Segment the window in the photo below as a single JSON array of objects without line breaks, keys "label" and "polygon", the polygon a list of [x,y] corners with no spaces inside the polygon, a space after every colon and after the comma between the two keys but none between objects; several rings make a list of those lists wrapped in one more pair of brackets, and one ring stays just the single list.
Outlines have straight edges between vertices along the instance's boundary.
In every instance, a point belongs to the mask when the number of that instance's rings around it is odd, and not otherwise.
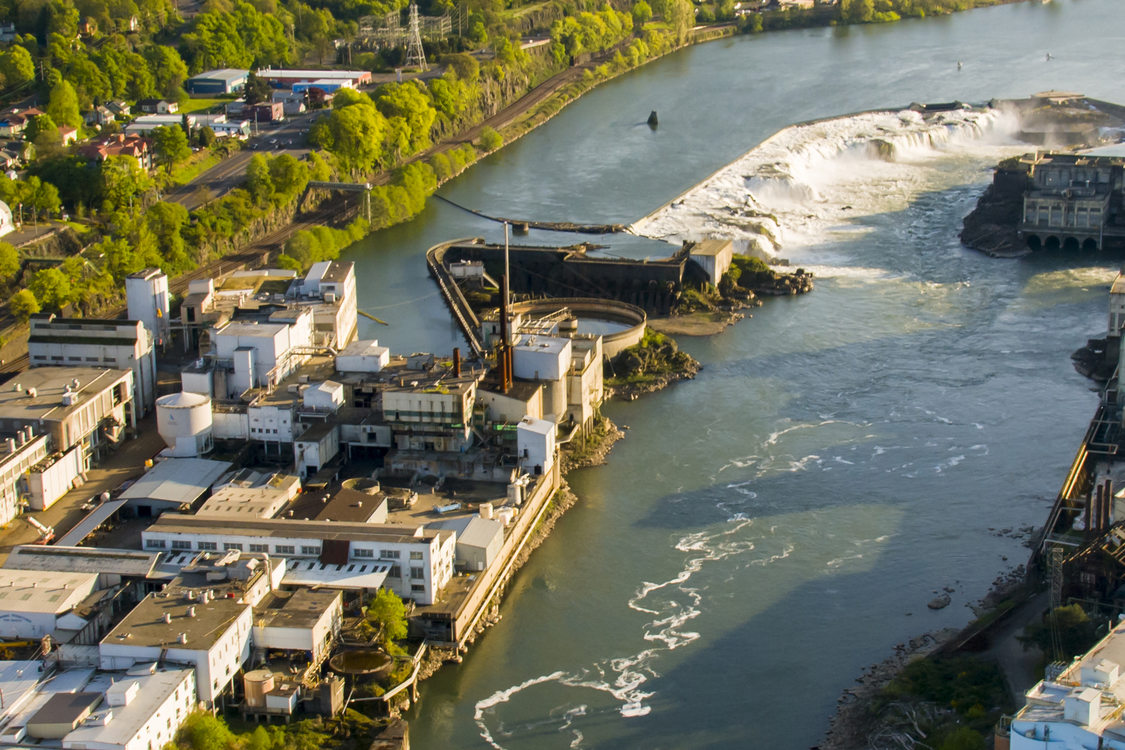
[{"label": "window", "polygon": [[206,542],[202,541],[198,543],[198,549],[203,550],[217,550],[217,542]]},{"label": "window", "polygon": [[392,565],[388,574],[389,577],[397,578],[401,578],[401,571],[399,565]]},{"label": "window", "polygon": [[387,550],[383,549],[385,550],[380,550],[380,558],[389,560],[394,559],[400,559],[400,552],[396,550]]},{"label": "window", "polygon": [[191,542],[187,540],[172,540],[171,548],[177,550],[191,550]]},{"label": "window", "polygon": [[268,553],[268,544],[260,544],[250,543],[249,546],[249,551],[251,552]]},{"label": "window", "polygon": [[318,546],[310,546],[302,545],[301,548],[301,553],[307,555],[319,555],[322,549]]},{"label": "window", "polygon": [[412,584],[411,587],[412,592],[425,592],[425,586],[421,584]]},{"label": "window", "polygon": [[276,554],[287,554],[291,555],[295,553],[295,547],[291,545],[275,545],[274,549]]},{"label": "window", "polygon": [[410,569],[411,574],[411,578],[418,579],[424,579],[424,569],[420,566],[412,566]]},{"label": "window", "polygon": [[358,548],[353,549],[353,556],[357,558],[374,558],[374,552],[372,549]]},{"label": "window", "polygon": [[224,543],[223,548],[225,550],[236,550],[243,551],[243,545],[239,543]]},{"label": "window", "polygon": [[423,553],[419,551],[410,551],[410,560],[423,560]]},{"label": "window", "polygon": [[165,540],[161,539],[147,539],[145,543],[145,548],[156,549],[164,549],[166,545]]}]

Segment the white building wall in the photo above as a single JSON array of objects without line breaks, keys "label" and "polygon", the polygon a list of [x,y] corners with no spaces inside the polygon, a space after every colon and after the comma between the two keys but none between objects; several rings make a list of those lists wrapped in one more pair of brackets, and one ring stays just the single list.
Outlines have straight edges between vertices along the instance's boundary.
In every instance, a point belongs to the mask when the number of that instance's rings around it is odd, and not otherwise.
[{"label": "white building wall", "polygon": [[527,336],[521,338],[519,343],[513,348],[513,374],[518,378],[533,380],[559,380],[564,377],[571,361],[571,342],[567,339],[542,336]]},{"label": "white building wall", "polygon": [[[432,604],[452,576],[455,556],[455,534],[437,535],[430,541],[419,537],[417,541],[357,542],[350,545],[349,560],[360,562],[383,561],[400,567],[400,575],[395,578],[387,577],[387,585],[404,598],[412,598],[422,604]],[[322,541],[319,537],[294,535],[290,537],[259,535],[250,530],[231,529],[188,533],[167,532],[151,527],[142,532],[142,548],[151,551],[200,551],[233,548],[252,553],[263,552],[275,557],[299,559],[317,559],[321,553]],[[420,568],[422,575],[415,576],[411,568]]]},{"label": "white building wall", "polygon": [[247,410],[249,433],[249,438],[269,442],[277,442],[292,443],[294,439],[293,426],[295,414],[293,406],[267,405],[251,405]]},{"label": "white building wall", "polygon": [[244,440],[250,438],[250,430],[247,412],[224,411],[213,411],[212,415],[213,421],[213,438],[218,439],[240,439]]},{"label": "white building wall", "polygon": [[31,467],[37,464],[47,456],[48,435],[39,435],[20,443],[18,439],[14,439],[15,450],[5,456],[0,464],[0,525],[5,525],[13,520],[20,511],[20,494],[28,489],[21,486],[21,480]]},{"label": "white building wall", "polygon": [[529,474],[542,473],[548,473],[554,462],[555,452],[555,425],[549,421],[527,418],[517,425],[517,442],[518,458],[521,468]]},{"label": "white building wall", "polygon": [[78,447],[73,447],[47,467],[35,467],[28,473],[29,507],[34,510],[41,511],[50,507],[71,489],[75,480],[83,471],[81,452]]}]

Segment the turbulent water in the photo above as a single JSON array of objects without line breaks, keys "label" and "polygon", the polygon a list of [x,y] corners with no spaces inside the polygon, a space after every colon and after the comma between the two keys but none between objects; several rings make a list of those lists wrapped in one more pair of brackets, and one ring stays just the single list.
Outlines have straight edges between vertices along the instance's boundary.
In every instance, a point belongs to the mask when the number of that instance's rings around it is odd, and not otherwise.
[{"label": "turbulent water", "polygon": [[[932,189],[949,170],[944,162],[947,157],[996,159],[998,145],[1007,144],[1016,154],[1028,147],[1015,143],[1010,136],[1019,130],[1016,116],[1002,110],[957,109],[924,115],[914,110],[874,112],[799,125],[784,129],[656,213],[633,224],[634,233],[675,242],[715,237],[736,239],[742,252],[753,249],[772,256],[784,242],[816,242],[831,227],[850,223],[855,218],[907,208],[920,189]],[[957,174],[951,179],[963,181],[963,175]]]},{"label": "turbulent water", "polygon": [[[820,740],[842,689],[901,642],[937,628],[963,626],[995,577],[1026,560],[1026,529],[1042,522],[1097,399],[1087,383],[1072,370],[1068,353],[1105,327],[1107,286],[1121,259],[1093,253],[1038,255],[1017,262],[990,259],[961,247],[956,234],[999,159],[1017,150],[1011,121],[999,112],[966,109],[923,118],[904,109],[791,126],[812,119],[917,101],[981,101],[1059,87],[1125,102],[1113,61],[1090,53],[1125,46],[1120,0],[1057,0],[1016,5],[887,26],[771,34],[694,47],[598,88],[539,129],[442,189],[453,201],[499,215],[590,222],[633,221],[638,232],[671,242],[616,236],[602,240],[613,254],[661,257],[682,239],[726,235],[815,271],[817,288],[810,295],[772,300],[721,335],[679,342],[705,366],[697,378],[643,399],[605,407],[610,418],[630,428],[605,467],[576,472],[570,480],[581,499],[512,582],[499,623],[474,644],[464,663],[428,679],[411,717],[411,745],[422,748],[807,748]],[[359,261],[360,306],[391,324],[362,326],[396,351],[445,351],[462,343],[426,274],[422,252],[437,241],[477,234],[500,240],[500,229],[445,206],[432,205],[418,221],[378,234],[345,256]],[[945,588],[953,603],[937,612],[925,605]],[[576,238],[533,233],[532,240],[562,244]],[[658,131],[642,125],[653,108],[661,110]]]}]

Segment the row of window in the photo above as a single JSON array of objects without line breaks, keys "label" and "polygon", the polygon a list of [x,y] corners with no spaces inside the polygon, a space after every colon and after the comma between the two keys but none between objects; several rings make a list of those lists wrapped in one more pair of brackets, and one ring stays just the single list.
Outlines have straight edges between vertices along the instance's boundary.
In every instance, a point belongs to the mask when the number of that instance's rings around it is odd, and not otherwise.
[{"label": "row of window", "polygon": [[[193,543],[189,540],[173,539],[171,543],[171,549],[181,551],[190,551]],[[280,555],[295,555],[298,548],[294,545],[274,545],[274,553]],[[218,542],[198,541],[195,549],[202,551],[218,551]],[[322,547],[314,545],[300,545],[300,555],[319,555]],[[166,549],[165,539],[146,539],[145,547],[149,549]],[[254,553],[270,553],[269,544],[249,543],[248,551]],[[354,548],[353,556],[359,558],[374,558],[374,550],[367,548]],[[380,559],[395,560],[400,559],[400,550],[380,550]],[[243,543],[223,543],[223,550],[244,550]],[[410,551],[410,561],[424,561],[424,554],[419,551]],[[412,578],[423,578],[422,567],[411,567]],[[397,566],[392,566],[391,577],[398,577]]]}]

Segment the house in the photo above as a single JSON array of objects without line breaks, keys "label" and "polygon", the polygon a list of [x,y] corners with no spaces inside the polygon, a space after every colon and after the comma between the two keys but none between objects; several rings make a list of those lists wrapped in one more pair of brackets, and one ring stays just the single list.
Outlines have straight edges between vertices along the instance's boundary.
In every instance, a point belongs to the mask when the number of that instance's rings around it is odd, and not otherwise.
[{"label": "house", "polygon": [[78,130],[76,127],[62,125],[64,126],[58,126],[58,130],[63,147],[77,142],[78,138]]},{"label": "house", "polygon": [[0,238],[16,230],[11,209],[5,202],[0,201]]},{"label": "house", "polygon": [[142,99],[137,102],[137,106],[141,112],[148,114],[160,114],[162,115],[175,114],[179,112],[179,105],[176,101],[161,99]]},{"label": "house", "polygon": [[95,107],[89,112],[84,115],[84,120],[86,125],[91,127],[96,126],[102,126],[114,121],[115,117],[114,113],[107,107],[103,105],[100,105]]},{"label": "house", "polygon": [[131,106],[124,101],[120,100],[115,100],[107,103],[106,106],[116,117],[128,117],[131,113]]}]

